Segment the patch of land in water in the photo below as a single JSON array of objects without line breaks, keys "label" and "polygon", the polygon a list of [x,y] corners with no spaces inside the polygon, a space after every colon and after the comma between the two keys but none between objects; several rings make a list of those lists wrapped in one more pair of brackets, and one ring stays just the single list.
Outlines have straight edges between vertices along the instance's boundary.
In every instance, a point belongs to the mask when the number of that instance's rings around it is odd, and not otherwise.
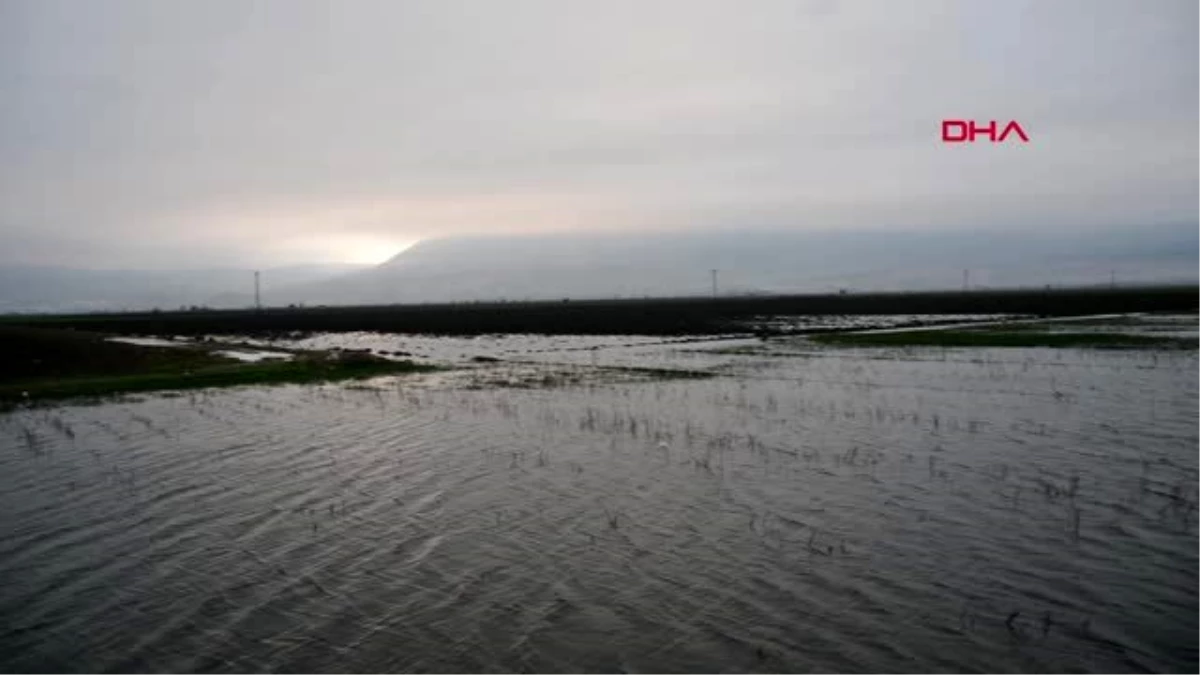
[{"label": "patch of land in water", "polygon": [[1132,348],[1197,349],[1197,339],[1102,332],[1043,332],[1027,327],[1016,329],[938,330],[920,330],[879,333],[829,333],[808,336],[810,340],[822,344],[846,346],[889,346],[994,347],[1037,347]]},{"label": "patch of land in water", "polygon": [[218,353],[218,345],[145,346],[111,341],[106,334],[72,330],[13,326],[1,326],[0,331],[0,410],[24,402],[164,390],[254,384],[296,383],[356,379],[381,375],[433,370],[433,366],[390,360],[355,352],[295,351],[291,360],[247,362]]}]

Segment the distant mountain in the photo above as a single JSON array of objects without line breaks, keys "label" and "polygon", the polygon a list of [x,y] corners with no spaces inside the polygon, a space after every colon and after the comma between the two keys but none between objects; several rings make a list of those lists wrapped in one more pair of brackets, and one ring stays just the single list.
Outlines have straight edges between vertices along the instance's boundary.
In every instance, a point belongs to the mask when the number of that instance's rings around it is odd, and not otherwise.
[{"label": "distant mountain", "polygon": [[[423,241],[379,266],[313,265],[263,270],[262,293],[264,305],[411,303],[459,301],[710,295],[713,269],[720,294],[960,289],[966,268],[972,288],[1109,284],[1114,273],[1117,283],[1197,282],[1200,242],[1195,224],[1082,231],[997,230],[945,232],[883,231],[774,231],[766,230],[457,237]],[[0,311],[99,311],[155,308],[176,309],[181,306],[248,307],[254,303],[252,270],[238,269],[163,271],[106,271],[37,267],[0,267]]]},{"label": "distant mountain", "polygon": [[[212,269],[165,271],[159,270],[95,270],[40,266],[0,266],[0,312],[76,312],[158,308],[175,310],[181,306],[244,307],[254,304],[253,271],[244,269]],[[368,267],[354,264],[313,264],[264,269],[261,273],[261,284],[264,302],[269,302],[274,289],[328,279]]]},{"label": "distant mountain", "polygon": [[712,270],[717,270],[718,291],[723,294],[865,290],[924,290],[962,287],[964,269],[969,269],[969,284],[978,287],[1108,284],[1113,272],[1118,283],[1197,281],[1198,239],[1195,225],[1134,228],[1068,233],[1026,231],[948,232],[794,232],[764,231],[611,234],[568,234],[447,238],[421,242],[381,265],[325,281],[282,289],[272,296],[274,303],[333,304],[438,302],[449,301],[709,295],[712,291]]}]

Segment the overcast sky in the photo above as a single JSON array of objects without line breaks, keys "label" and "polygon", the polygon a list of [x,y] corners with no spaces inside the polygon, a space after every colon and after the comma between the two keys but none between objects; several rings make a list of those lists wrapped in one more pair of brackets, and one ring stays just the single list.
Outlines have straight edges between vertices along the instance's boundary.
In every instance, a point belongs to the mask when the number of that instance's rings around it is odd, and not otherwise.
[{"label": "overcast sky", "polygon": [[[752,227],[819,228],[1084,228],[1197,219],[1197,4],[1195,0],[965,1],[523,1],[167,2],[0,0],[0,261],[117,267],[381,260],[416,239],[467,233]],[[944,145],[939,138],[943,118],[1018,120],[1031,143]]]}]

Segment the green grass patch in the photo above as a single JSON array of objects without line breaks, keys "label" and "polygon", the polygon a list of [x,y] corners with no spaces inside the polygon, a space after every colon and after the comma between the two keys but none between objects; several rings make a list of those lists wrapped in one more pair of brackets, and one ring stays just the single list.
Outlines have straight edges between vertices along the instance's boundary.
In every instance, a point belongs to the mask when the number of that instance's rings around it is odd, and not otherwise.
[{"label": "green grass patch", "polygon": [[0,326],[0,384],[24,380],[153,373],[158,372],[176,372],[234,363],[233,359],[215,354],[212,349],[197,346],[151,347],[113,342],[110,335],[85,331],[39,327]]},{"label": "green grass patch", "polygon": [[431,371],[437,367],[415,364],[408,361],[389,361],[381,359],[369,361],[316,358],[303,358],[293,361],[276,361],[210,366],[193,371],[169,372],[153,372],[123,375],[85,376],[25,381],[0,385],[0,409],[21,403],[82,397],[93,397],[142,392],[242,385],[264,385],[288,383],[306,383],[361,379],[383,375]]},{"label": "green grass patch", "polygon": [[1197,340],[1193,339],[1095,332],[1072,332],[1050,333],[1026,330],[915,330],[884,333],[830,333],[810,336],[809,339],[817,343],[833,345],[897,347],[909,346],[970,347],[1003,347],[1100,348],[1119,349],[1123,348],[1192,349],[1197,348]]},{"label": "green grass patch", "polygon": [[381,375],[429,371],[438,368],[409,361],[393,361],[361,353],[300,352],[291,359],[245,362],[213,353],[224,346],[144,346],[110,342],[106,335],[80,331],[41,328],[1,327],[0,335],[0,409],[28,402],[84,397],[100,397],[118,394],[240,385],[298,383],[359,379]]}]

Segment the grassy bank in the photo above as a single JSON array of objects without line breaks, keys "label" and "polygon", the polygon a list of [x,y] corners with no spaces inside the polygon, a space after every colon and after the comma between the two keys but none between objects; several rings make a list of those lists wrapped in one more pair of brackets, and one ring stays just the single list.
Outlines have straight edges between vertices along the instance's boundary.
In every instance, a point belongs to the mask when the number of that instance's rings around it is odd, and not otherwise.
[{"label": "grassy bank", "polygon": [[1050,347],[1054,348],[1073,347],[1120,349],[1125,348],[1197,349],[1197,341],[1193,339],[1096,332],[1069,332],[1053,333],[1019,329],[1015,330],[920,330],[883,333],[830,333],[809,336],[811,340],[822,344],[852,346],[887,346],[892,347],[915,346],[966,347]]},{"label": "grassy bank", "polygon": [[289,360],[245,362],[222,356],[203,346],[151,347],[110,342],[105,335],[78,331],[3,326],[0,330],[0,409],[28,402],[140,392],[252,384],[298,383],[355,379],[380,375],[432,370],[432,366],[422,366],[406,361],[392,361],[360,353],[301,352]]}]

